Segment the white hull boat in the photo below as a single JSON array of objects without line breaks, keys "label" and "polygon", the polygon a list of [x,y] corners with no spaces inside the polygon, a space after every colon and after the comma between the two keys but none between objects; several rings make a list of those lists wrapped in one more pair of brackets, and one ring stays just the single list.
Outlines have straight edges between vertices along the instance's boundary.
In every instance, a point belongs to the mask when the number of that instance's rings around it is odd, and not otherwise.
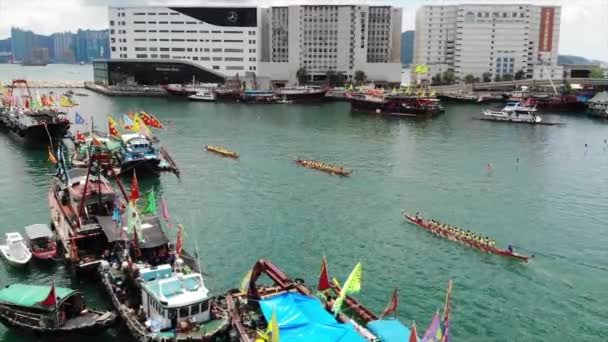
[{"label": "white hull boat", "polygon": [[189,100],[194,101],[216,101],[216,96],[214,93],[210,92],[199,92],[193,95],[189,96],[188,95]]},{"label": "white hull boat", "polygon": [[529,107],[525,106],[520,103],[508,103],[501,111],[483,110],[481,119],[485,120],[517,123],[542,124],[542,118],[536,114],[537,110],[535,107]]},{"label": "white hull boat", "polygon": [[5,260],[11,265],[17,267],[23,267],[28,264],[32,257],[32,255],[25,243],[22,236],[17,232],[6,233],[6,244],[0,246],[0,253]]}]

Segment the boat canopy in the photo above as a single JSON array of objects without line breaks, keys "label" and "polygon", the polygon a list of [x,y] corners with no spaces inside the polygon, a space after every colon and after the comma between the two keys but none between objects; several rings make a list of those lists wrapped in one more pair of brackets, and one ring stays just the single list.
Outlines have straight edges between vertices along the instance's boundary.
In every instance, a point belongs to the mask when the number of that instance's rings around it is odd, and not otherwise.
[{"label": "boat canopy", "polygon": [[41,238],[49,238],[53,236],[53,234],[48,225],[44,224],[34,224],[32,225],[27,226],[23,229],[25,230],[25,234],[29,240],[33,240]]},{"label": "boat canopy", "polygon": [[326,310],[318,299],[297,293],[286,292],[279,295],[260,301],[260,306],[267,321],[270,322],[274,309],[277,318],[281,340],[293,342],[306,341],[318,341],[362,342],[367,341],[357,333],[353,325],[348,323],[346,324],[337,322],[333,316]]},{"label": "boat canopy", "polygon": [[[141,227],[141,232],[139,235],[140,242],[138,244],[139,248],[145,249],[150,248],[154,248],[170,243],[165,233],[163,232],[160,219],[158,216],[148,216],[141,219],[142,224]],[[116,222],[112,220],[112,216],[96,216],[96,218],[103,230],[109,242],[124,241],[127,235],[129,239],[133,239],[133,235],[132,231],[127,234],[123,233],[127,230],[126,226],[122,228],[122,231],[116,227]]]},{"label": "boat canopy", "polygon": [[367,328],[376,336],[383,342],[400,342],[405,341],[405,338],[410,335],[410,329],[397,320],[391,319],[386,320],[376,320],[371,322],[367,324]]},{"label": "boat canopy", "polygon": [[[54,310],[54,306],[43,306],[38,303],[45,300],[51,291],[51,286],[19,284],[13,284],[1,289],[0,290],[0,302],[16,306],[40,309],[52,311]],[[55,287],[55,293],[59,306],[63,300],[80,293],[77,291],[72,289],[60,287]]]}]

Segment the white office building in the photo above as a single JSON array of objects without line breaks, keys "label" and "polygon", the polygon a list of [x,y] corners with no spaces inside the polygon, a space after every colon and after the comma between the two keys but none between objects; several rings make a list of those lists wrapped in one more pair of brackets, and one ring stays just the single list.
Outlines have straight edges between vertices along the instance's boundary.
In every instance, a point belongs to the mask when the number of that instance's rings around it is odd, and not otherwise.
[{"label": "white office building", "polygon": [[454,71],[456,78],[463,79],[470,74],[481,79],[484,73],[489,73],[492,79],[514,77],[518,72],[523,73],[523,78],[545,79],[562,77],[562,68],[557,65],[561,8],[553,6],[539,6],[523,4],[465,4],[444,6],[438,5],[420,7],[416,14],[416,26],[414,56],[414,64],[427,64],[429,72],[422,75],[412,75],[412,79],[429,79],[450,69]]},{"label": "white office building", "polygon": [[362,70],[370,81],[401,82],[400,39],[402,21],[402,9],[386,6],[342,5],[295,5],[262,9],[261,43],[260,47],[262,60],[259,65],[261,75],[268,76],[276,82],[292,84],[297,82],[296,74],[299,68],[304,67],[311,80],[323,80],[328,71],[342,74],[349,80],[354,79],[355,71]]},{"label": "white office building", "polygon": [[260,52],[258,47],[260,39],[259,30],[260,14],[258,9],[253,7],[150,7],[109,7],[110,50],[112,60],[181,60],[195,64],[224,76],[242,75],[248,72],[257,72]]}]

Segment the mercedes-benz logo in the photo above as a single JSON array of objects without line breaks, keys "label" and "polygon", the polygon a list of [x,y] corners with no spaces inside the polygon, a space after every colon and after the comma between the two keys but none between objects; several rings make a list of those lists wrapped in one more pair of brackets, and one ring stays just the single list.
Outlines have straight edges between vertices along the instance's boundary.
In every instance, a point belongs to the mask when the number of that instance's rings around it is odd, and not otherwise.
[{"label": "mercedes-benz logo", "polygon": [[234,11],[230,11],[228,14],[227,20],[233,23],[237,21],[238,19],[238,14]]}]

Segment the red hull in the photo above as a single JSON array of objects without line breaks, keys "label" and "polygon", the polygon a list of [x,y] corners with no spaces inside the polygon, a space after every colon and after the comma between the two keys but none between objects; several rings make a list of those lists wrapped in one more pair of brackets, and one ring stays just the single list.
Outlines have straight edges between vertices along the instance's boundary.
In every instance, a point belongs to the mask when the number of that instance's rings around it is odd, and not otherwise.
[{"label": "red hull", "polygon": [[473,241],[469,241],[461,239],[453,235],[449,234],[439,234],[433,231],[433,230],[428,224],[428,223],[421,219],[417,219],[414,217],[404,213],[404,217],[411,223],[423,228],[433,234],[450,240],[456,242],[461,243],[473,248],[486,252],[511,258],[525,262],[527,262],[531,257],[526,256],[500,249],[479,244]]},{"label": "red hull", "polygon": [[53,247],[49,249],[45,250],[39,251],[32,250],[31,252],[33,256],[37,259],[44,260],[55,259],[57,254],[57,251],[56,244],[53,244]]}]

